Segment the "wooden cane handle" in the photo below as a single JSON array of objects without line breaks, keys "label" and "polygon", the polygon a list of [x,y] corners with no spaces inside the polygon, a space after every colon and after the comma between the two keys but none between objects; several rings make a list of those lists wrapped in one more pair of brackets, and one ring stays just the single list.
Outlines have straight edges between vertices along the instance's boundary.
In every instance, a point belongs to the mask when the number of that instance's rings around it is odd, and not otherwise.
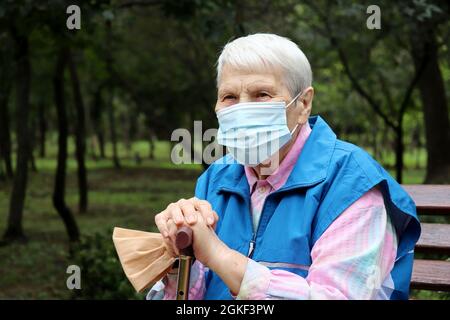
[{"label": "wooden cane handle", "polygon": [[186,226],[182,226],[178,231],[177,230],[175,243],[177,247],[181,254],[192,256],[192,251],[193,233],[192,229]]}]

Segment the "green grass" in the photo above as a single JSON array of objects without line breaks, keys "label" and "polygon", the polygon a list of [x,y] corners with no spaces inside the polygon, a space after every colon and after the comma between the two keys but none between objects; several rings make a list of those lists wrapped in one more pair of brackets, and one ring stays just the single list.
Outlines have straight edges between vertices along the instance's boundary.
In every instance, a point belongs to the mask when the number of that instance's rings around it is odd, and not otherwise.
[{"label": "green grass", "polygon": [[[156,231],[153,221],[154,215],[164,209],[168,203],[193,195],[196,178],[201,172],[201,165],[189,165],[175,166],[170,161],[170,144],[161,142],[156,144],[156,159],[148,160],[148,143],[138,142],[133,144],[128,153],[123,144],[119,145],[119,153],[123,168],[119,170],[112,168],[112,161],[108,159],[95,161],[89,156],[87,160],[89,187],[89,211],[80,215],[77,210],[78,196],[76,174],[76,164],[71,155],[68,164],[66,200],[76,218],[82,235],[91,235],[98,232],[112,232],[113,227],[118,226],[143,230]],[[72,263],[68,257],[68,239],[62,222],[52,205],[51,198],[55,165],[55,141],[49,140],[48,145],[48,158],[35,160],[39,172],[30,174],[23,220],[25,233],[30,240],[25,244],[14,244],[0,247],[0,299],[71,299],[71,293],[66,287],[66,267]],[[0,186],[0,232],[5,231],[9,203],[10,183],[2,182]],[[405,171],[405,183],[420,183],[424,175],[424,169],[414,169]],[[439,294],[418,292],[414,296],[426,298],[442,298]],[[138,166],[132,158],[136,151],[144,161]],[[111,157],[111,146],[107,145],[107,156]],[[69,150],[73,155],[73,142]]]}]

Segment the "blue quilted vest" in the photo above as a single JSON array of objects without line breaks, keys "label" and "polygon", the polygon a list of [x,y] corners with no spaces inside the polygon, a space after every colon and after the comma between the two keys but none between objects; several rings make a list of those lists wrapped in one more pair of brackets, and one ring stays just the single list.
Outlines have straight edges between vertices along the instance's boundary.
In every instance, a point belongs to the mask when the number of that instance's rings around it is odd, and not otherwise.
[{"label": "blue quilted vest", "polygon": [[[358,198],[375,186],[380,185],[387,210],[398,236],[397,258],[391,274],[394,289],[390,292],[389,299],[408,299],[414,252],[413,251],[420,234],[420,226],[414,202],[396,181],[369,155],[357,146],[337,139],[335,134],[319,115],[309,119],[312,131],[285,185],[269,195],[265,201],[257,230],[253,230],[251,218],[249,185],[242,165],[238,164],[228,155],[212,164],[198,179],[195,193],[198,198],[208,200],[220,217],[216,231],[220,239],[231,248],[245,255],[249,254],[250,246],[254,244],[254,249],[251,256],[253,260],[263,263],[270,268],[284,269],[306,278],[311,261],[310,252],[315,243],[335,219]],[[206,288],[205,299],[232,299],[229,290],[217,274],[210,270],[206,275]]]}]

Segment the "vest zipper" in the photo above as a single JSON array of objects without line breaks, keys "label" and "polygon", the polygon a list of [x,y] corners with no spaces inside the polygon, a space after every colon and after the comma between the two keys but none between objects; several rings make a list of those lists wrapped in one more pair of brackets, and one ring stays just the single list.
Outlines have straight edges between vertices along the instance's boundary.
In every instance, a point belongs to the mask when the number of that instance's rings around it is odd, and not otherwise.
[{"label": "vest zipper", "polygon": [[252,239],[249,244],[249,250],[247,256],[247,257],[251,258],[253,254],[254,250],[256,246],[256,233],[253,233],[253,235]]},{"label": "vest zipper", "polygon": [[[267,200],[271,195],[270,193],[266,198],[264,202],[262,207],[261,216],[257,227],[255,231],[253,227],[253,236],[249,244],[249,250],[247,256],[248,258],[252,258],[254,251],[256,247],[256,239],[258,232],[260,228],[261,223],[260,223],[263,216],[264,211],[267,201]],[[250,223],[253,225],[251,220]],[[250,220],[252,219],[250,216]]]}]

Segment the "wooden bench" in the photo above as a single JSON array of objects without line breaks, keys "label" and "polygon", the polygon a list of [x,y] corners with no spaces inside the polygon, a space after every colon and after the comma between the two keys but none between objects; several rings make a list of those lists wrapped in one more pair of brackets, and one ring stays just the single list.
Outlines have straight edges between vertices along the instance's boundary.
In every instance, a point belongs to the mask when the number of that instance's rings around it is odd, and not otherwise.
[{"label": "wooden bench", "polygon": [[[420,218],[427,216],[446,216],[450,218],[450,185],[402,185],[405,189],[415,201]],[[411,289],[419,289],[439,291],[450,291],[450,261],[431,259],[419,259],[415,258],[411,283]],[[421,236],[415,248],[415,253],[436,254],[448,258],[450,255],[450,224],[442,223],[421,223],[422,231]]]}]

